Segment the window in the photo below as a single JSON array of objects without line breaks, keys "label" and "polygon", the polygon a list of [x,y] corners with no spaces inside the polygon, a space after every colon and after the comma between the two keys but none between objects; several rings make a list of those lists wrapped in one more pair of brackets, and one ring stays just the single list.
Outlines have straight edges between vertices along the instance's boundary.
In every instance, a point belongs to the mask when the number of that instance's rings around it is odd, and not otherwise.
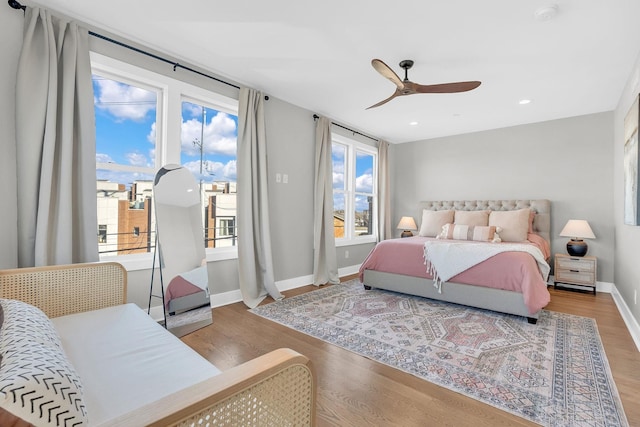
[{"label": "window", "polygon": [[375,241],[377,235],[376,218],[377,195],[376,191],[377,175],[377,152],[374,148],[340,136],[334,135],[332,145],[333,189],[334,215],[334,235],[338,245],[369,242]]},{"label": "window", "polygon": [[[151,198],[152,180],[155,173],[155,155],[156,137],[154,129],[158,119],[158,100],[161,93],[159,89],[122,77],[115,77],[109,73],[93,73],[94,104],[96,121],[97,207],[98,223],[107,224],[114,233],[99,240],[99,253],[106,255],[118,255],[146,251],[147,245],[140,248],[137,236],[126,231],[133,218],[150,218],[150,215],[139,214],[146,207],[145,200]],[[153,230],[150,223],[144,227],[145,234]]]},{"label": "window", "polygon": [[[229,228],[225,226],[216,227],[216,222],[231,221],[236,217],[236,181],[237,137],[237,116],[217,109],[212,106],[193,100],[186,99],[182,101],[181,164],[191,171],[199,182],[203,198],[205,217],[205,233],[206,247],[212,248],[230,246],[235,246],[235,228],[228,233]],[[232,219],[216,220],[221,217],[229,217]],[[209,225],[210,218],[213,226]]]},{"label": "window", "polygon": [[[155,241],[155,217],[152,200],[153,179],[158,169],[165,164],[179,164],[190,170],[200,184],[203,209],[203,240],[207,248],[231,247],[236,245],[236,167],[237,115],[238,101],[190,84],[97,54],[91,53],[96,121],[96,167],[99,249],[100,257],[152,252]],[[219,217],[227,218],[234,226],[225,228],[224,242],[219,241]],[[215,259],[209,256],[213,253],[207,250],[208,259]]]},{"label": "window", "polygon": [[107,241],[107,225],[98,225],[98,242],[101,243],[106,243]]}]

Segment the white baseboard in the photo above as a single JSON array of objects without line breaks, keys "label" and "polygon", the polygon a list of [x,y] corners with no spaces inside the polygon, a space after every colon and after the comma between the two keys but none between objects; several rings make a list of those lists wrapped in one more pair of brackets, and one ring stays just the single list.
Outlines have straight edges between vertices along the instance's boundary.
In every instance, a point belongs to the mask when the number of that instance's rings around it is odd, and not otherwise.
[{"label": "white baseboard", "polygon": [[[242,295],[240,289],[211,295],[211,304],[213,308],[222,306],[242,301]],[[307,275],[294,278],[277,281],[275,283],[277,288],[281,292],[309,285],[313,283],[313,275]],[[361,264],[340,268],[339,271],[339,276],[342,277],[352,275],[358,273]],[[160,317],[162,317],[162,312],[160,307]]]},{"label": "white baseboard", "polygon": [[229,291],[221,293],[213,294],[210,295],[210,299],[212,308],[218,307],[242,301],[242,296],[241,292],[238,288],[237,290]]},{"label": "white baseboard", "polygon": [[639,351],[640,351],[640,326],[636,320],[628,306],[618,291],[614,284],[613,285],[611,294],[622,317]]},{"label": "white baseboard", "polygon": [[354,265],[342,268],[339,269],[339,276],[342,277],[353,275],[358,273],[360,268],[361,264],[357,264],[359,265]]}]

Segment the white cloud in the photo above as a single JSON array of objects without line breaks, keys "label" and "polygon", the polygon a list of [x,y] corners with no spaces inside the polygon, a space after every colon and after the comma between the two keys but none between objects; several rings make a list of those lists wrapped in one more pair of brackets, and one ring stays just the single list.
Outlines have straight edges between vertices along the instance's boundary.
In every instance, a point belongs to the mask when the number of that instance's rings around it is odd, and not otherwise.
[{"label": "white cloud", "polygon": [[223,176],[227,179],[231,181],[235,181],[236,179],[237,174],[236,165],[237,164],[235,160],[231,160],[233,161],[230,161],[225,165],[223,170],[224,172]]},{"label": "white cloud", "polygon": [[126,153],[125,156],[130,165],[137,166],[151,167],[150,166],[147,158],[145,155],[138,153],[133,152],[129,153]]},{"label": "white cloud", "polygon": [[370,173],[366,173],[356,178],[356,191],[369,193],[373,192],[373,175]]},{"label": "white cloud", "polygon": [[334,170],[333,175],[333,188],[344,188],[344,174],[342,173],[336,173]]},{"label": "white cloud", "polygon": [[96,82],[98,89],[94,101],[98,108],[107,111],[119,120],[127,120],[140,121],[144,120],[149,111],[155,110],[156,106],[156,93],[136,87],[104,78],[98,78]]},{"label": "white cloud", "polygon": [[[227,113],[219,112],[205,124],[204,131],[204,145],[203,149],[205,154],[220,154],[224,155],[235,156],[237,152],[237,130],[235,121],[226,114]],[[185,153],[192,156],[199,155],[200,151],[199,145],[194,143],[195,140],[200,141],[202,137],[202,122],[197,119],[193,118],[182,122],[181,136],[182,150]]]},{"label": "white cloud", "polygon": [[114,163],[113,159],[110,156],[110,155],[102,153],[96,153],[96,162],[99,163]]},{"label": "white cloud", "polygon": [[188,102],[184,102],[183,105],[183,113],[187,113],[191,117],[201,117],[202,115],[202,106]]},{"label": "white cloud", "polygon": [[[236,160],[231,160],[225,164],[221,162],[217,162],[207,161],[203,166],[202,180],[205,182],[220,181],[229,181],[236,182]],[[200,180],[200,161],[192,161],[183,164],[183,166],[192,172],[197,180]]]},{"label": "white cloud", "polygon": [[332,144],[332,157],[334,160],[337,159],[343,159],[345,156],[346,151],[346,147],[342,145],[334,144]]},{"label": "white cloud", "polygon": [[332,169],[334,173],[344,174],[345,170],[345,162],[342,160],[338,161],[337,162],[335,158],[333,158],[332,163]]},{"label": "white cloud", "polygon": [[137,172],[127,172],[101,169],[97,171],[97,179],[101,180],[105,180],[121,184],[125,184],[129,188],[131,183],[137,180],[151,180],[154,178],[153,175],[139,173]]},{"label": "white cloud", "polygon": [[157,136],[156,131],[156,122],[154,121],[151,125],[150,131],[149,132],[147,136],[147,140],[151,143],[155,145],[157,140],[156,137]]}]

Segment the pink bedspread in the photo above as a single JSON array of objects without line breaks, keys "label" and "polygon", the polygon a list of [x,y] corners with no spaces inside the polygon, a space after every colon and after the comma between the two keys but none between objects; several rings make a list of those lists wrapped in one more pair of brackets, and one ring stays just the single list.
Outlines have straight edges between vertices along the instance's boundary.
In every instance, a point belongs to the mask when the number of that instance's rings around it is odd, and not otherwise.
[{"label": "pink bedspread", "polygon": [[[451,282],[490,287],[522,293],[524,302],[532,315],[548,304],[550,300],[550,295],[547,289],[547,285],[534,258],[526,252],[504,252],[496,255],[451,278]],[[424,242],[433,238],[415,236],[408,238],[391,239],[380,242],[376,245],[365,260],[359,270],[361,282],[366,269],[432,279],[428,273],[424,260]],[[547,255],[548,249],[542,253]]]},{"label": "pink bedspread", "polygon": [[192,294],[199,292],[203,292],[203,290],[186,280],[182,276],[178,275],[171,280],[165,292],[165,306],[168,308],[171,300],[177,298]]}]

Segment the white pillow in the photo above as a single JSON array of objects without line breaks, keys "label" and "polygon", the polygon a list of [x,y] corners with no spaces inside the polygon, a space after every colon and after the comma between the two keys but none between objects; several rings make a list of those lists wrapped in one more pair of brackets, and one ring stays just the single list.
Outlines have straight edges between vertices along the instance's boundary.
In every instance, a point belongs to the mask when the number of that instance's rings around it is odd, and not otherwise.
[{"label": "white pillow", "polygon": [[454,217],[454,223],[458,224],[474,226],[487,226],[490,212],[489,210],[473,211],[466,211],[456,210]]},{"label": "white pillow", "polygon": [[6,420],[12,416],[14,421],[22,420],[35,425],[45,427],[63,425],[83,426],[88,423],[80,379],[64,352],[58,335],[51,322],[41,310],[24,302],[14,300],[0,299],[0,307],[2,322],[0,326],[0,411],[5,411],[1,415]]},{"label": "white pillow", "polygon": [[443,226],[449,223],[452,223],[454,218],[454,210],[446,210],[436,211],[424,209],[423,211],[422,220],[419,232],[419,236],[428,237],[436,237],[441,231]]},{"label": "white pillow", "polygon": [[510,211],[491,211],[489,218],[489,225],[491,225],[503,228],[500,234],[502,241],[509,242],[517,242],[526,241],[529,228],[529,222],[531,210],[527,208],[523,209]]},{"label": "white pillow", "polygon": [[478,226],[458,224],[446,224],[442,229],[441,233],[436,238],[441,239],[470,240],[477,241],[489,241],[495,243],[501,242],[501,239],[498,233],[501,231],[500,227],[490,226]]}]

